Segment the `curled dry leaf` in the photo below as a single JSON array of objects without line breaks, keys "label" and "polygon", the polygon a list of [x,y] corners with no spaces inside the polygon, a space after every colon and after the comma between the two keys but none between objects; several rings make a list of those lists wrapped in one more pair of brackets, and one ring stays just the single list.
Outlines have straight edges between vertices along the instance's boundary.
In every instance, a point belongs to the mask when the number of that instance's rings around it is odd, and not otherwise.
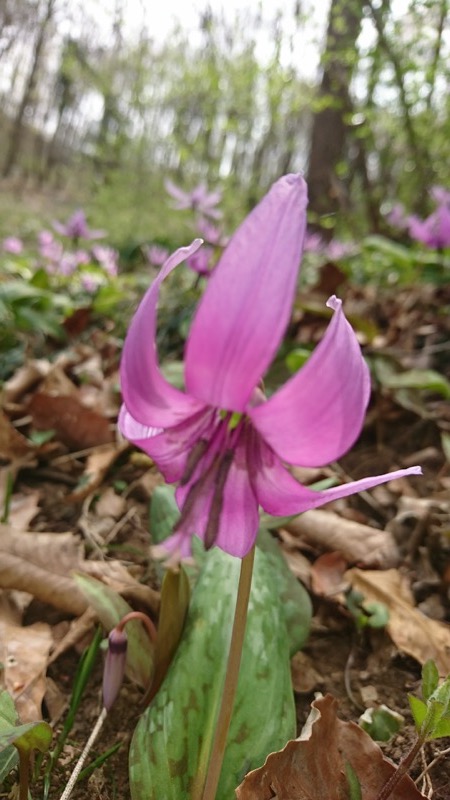
[{"label": "curled dry leaf", "polygon": [[329,597],[334,596],[345,588],[345,584],[344,575],[348,565],[346,561],[340,552],[329,552],[318,557],[311,568],[311,582],[312,588],[315,594]]},{"label": "curled dry leaf", "polygon": [[48,603],[66,612],[77,616],[83,613],[87,607],[86,601],[69,574],[72,569],[81,569],[82,557],[82,546],[79,540],[70,533],[63,534],[22,532],[0,525],[0,588],[27,591],[40,601]]},{"label": "curled dry leaf", "polygon": [[0,620],[0,662],[3,666],[3,678],[4,686],[15,702],[16,708],[22,723],[37,721],[42,718],[41,705],[46,689],[46,681],[45,674],[48,661],[48,657],[53,641],[50,626],[44,623],[37,623],[25,627],[17,626]]},{"label": "curled dry leaf", "polygon": [[359,590],[367,601],[376,601],[385,604],[389,610],[388,632],[398,649],[416,659],[422,665],[429,659],[433,659],[443,677],[450,673],[450,626],[425,616],[414,605],[414,601],[405,578],[395,569],[384,571],[363,571],[355,568],[347,572],[345,577],[354,589]]},{"label": "curled dry leaf", "polygon": [[[356,723],[342,721],[337,716],[337,701],[330,694],[312,702],[312,711],[299,738],[289,742],[282,751],[269,755],[263,767],[249,773],[236,791],[237,800],[348,800],[349,790],[345,772],[346,764],[350,764],[360,783],[362,800],[376,800],[377,795],[396,768],[384,757],[380,748]],[[404,777],[391,795],[391,800],[426,800],[409,777]]]},{"label": "curled dry leaf", "polygon": [[38,359],[34,360],[28,360],[23,366],[18,369],[10,379],[6,381],[3,387],[3,395],[6,403],[16,402],[20,399],[22,395],[34,386],[51,371],[52,367],[51,363],[45,359]]},{"label": "curled dry leaf", "polygon": [[0,408],[0,452],[2,459],[9,461],[15,461],[23,459],[29,455],[34,449],[33,445],[20,433],[16,430],[4,412]]},{"label": "curled dry leaf", "polygon": [[375,529],[357,522],[345,519],[330,511],[311,510],[305,512],[286,525],[287,530],[318,548],[333,551],[339,551],[349,563],[356,563],[366,566],[385,568],[395,566],[398,562],[399,554],[394,538],[389,532]]},{"label": "curled dry leaf", "polygon": [[48,533],[20,532],[7,526],[0,525],[0,589],[15,589],[28,592],[41,601],[52,605],[69,614],[79,616],[86,611],[88,604],[84,596],[78,588],[70,573],[76,572],[84,572],[97,578],[113,588],[125,597],[145,606],[156,613],[159,607],[159,593],[147,586],[140,584],[119,561],[92,561],[84,559],[84,548],[79,538],[70,533]]}]

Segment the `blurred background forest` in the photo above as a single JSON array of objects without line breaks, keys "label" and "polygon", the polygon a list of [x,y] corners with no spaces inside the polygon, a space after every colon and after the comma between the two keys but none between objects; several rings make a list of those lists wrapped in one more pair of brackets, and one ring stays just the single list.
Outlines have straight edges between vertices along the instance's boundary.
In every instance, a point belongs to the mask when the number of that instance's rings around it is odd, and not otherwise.
[{"label": "blurred background forest", "polygon": [[168,241],[181,235],[179,215],[173,215],[162,201],[167,176],[187,190],[202,181],[224,192],[223,207],[230,230],[279,175],[292,170],[304,171],[310,184],[310,222],[321,226],[325,240],[336,231],[353,240],[364,234],[390,232],[386,217],[398,201],[409,211],[424,216],[434,208],[427,190],[436,185],[450,186],[450,78],[448,0],[359,0],[248,2],[239,9],[212,2],[189,9],[190,25],[185,22],[188,4],[179,3],[179,18],[163,30],[153,2],[48,0],[0,0],[0,172],[0,235],[24,234],[31,224],[30,211],[47,222],[82,205],[92,222],[107,229],[115,246],[139,239]]}]

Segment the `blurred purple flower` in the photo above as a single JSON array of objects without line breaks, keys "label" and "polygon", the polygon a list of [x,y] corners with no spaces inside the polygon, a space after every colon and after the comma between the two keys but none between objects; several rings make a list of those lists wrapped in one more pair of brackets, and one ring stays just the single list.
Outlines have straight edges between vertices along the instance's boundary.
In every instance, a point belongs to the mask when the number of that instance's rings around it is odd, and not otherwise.
[{"label": "blurred purple flower", "polygon": [[303,249],[304,252],[311,252],[316,253],[323,252],[325,245],[323,240],[319,233],[315,232],[307,231],[305,235]]},{"label": "blurred purple flower", "polygon": [[90,230],[87,224],[86,217],[84,211],[80,209],[73,214],[65,224],[56,221],[53,224],[54,229],[60,234],[69,238],[75,241],[82,238],[88,240],[103,238],[106,234],[106,232],[99,230]]},{"label": "blurred purple flower", "polygon": [[81,285],[84,290],[90,294],[94,294],[103,282],[101,276],[91,273],[85,272],[81,274]]},{"label": "blurred purple flower", "polygon": [[114,248],[101,245],[96,245],[92,247],[92,254],[99,264],[109,276],[114,277],[118,275],[118,262],[119,254]]},{"label": "blurred purple flower", "polygon": [[203,276],[210,276],[212,269],[212,257],[214,254],[214,250],[210,247],[206,246],[200,248],[186,259],[186,263],[190,269]]},{"label": "blurred purple flower", "polygon": [[197,220],[197,230],[201,237],[208,243],[215,246],[225,247],[230,239],[224,235],[221,229],[216,226],[207,219],[202,217]]},{"label": "blurred purple flower", "polygon": [[330,261],[338,261],[343,258],[353,253],[355,248],[353,243],[348,242],[344,242],[337,239],[334,239],[326,245],[325,253],[327,257]]},{"label": "blurred purple flower", "polygon": [[421,473],[417,466],[319,491],[300,485],[285,464],[317,467],[339,458],[351,447],[361,430],[370,393],[370,375],[355,335],[344,315],[340,301],[334,296],[327,303],[334,313],[324,337],[304,367],[270,398],[265,398],[259,384],[279,346],[291,315],[306,227],[306,184],[299,175],[287,175],[279,180],[236,231],[209,280],[194,317],[185,352],[185,393],[168,383],[159,369],[156,348],[156,317],[159,292],[162,282],[177,265],[197,252],[200,240],[175,252],[164,265],[139,306],[127,334],[121,362],[121,380],[124,403],[119,418],[120,432],[152,457],[169,483],[179,482],[176,497],[182,514],[165,546],[182,557],[189,554],[192,535],[201,536],[207,548],[216,545],[234,556],[243,557],[254,544],[259,524],[259,505],[272,515],[294,515],[401,476]]},{"label": "blurred purple flower", "polygon": [[427,247],[433,249],[442,249],[450,246],[450,207],[446,205],[439,205],[435,211],[424,220],[412,215],[408,218],[408,228],[411,238],[423,244]]},{"label": "blurred purple flower", "polygon": [[2,246],[4,251],[12,255],[20,255],[23,251],[23,243],[21,239],[13,236],[9,236],[4,239]]},{"label": "blurred purple flower", "polygon": [[430,191],[430,194],[436,205],[445,205],[450,206],[450,191],[441,186],[433,186]]},{"label": "blurred purple flower", "polygon": [[205,216],[217,219],[221,218],[222,212],[215,208],[221,200],[222,195],[220,191],[209,192],[205,184],[201,183],[194,188],[191,192],[186,192],[167,179],[165,182],[165,187],[167,191],[176,202],[174,208],[178,210],[191,209],[196,211]]},{"label": "blurred purple flower", "polygon": [[169,251],[165,248],[161,246],[157,245],[149,245],[151,246],[144,245],[142,248],[143,252],[149,263],[153,266],[162,266],[167,259],[169,255]]},{"label": "blurred purple flower", "polygon": [[404,206],[400,203],[395,203],[392,207],[391,211],[387,215],[387,220],[392,227],[402,230],[408,228],[408,218],[405,212]]}]

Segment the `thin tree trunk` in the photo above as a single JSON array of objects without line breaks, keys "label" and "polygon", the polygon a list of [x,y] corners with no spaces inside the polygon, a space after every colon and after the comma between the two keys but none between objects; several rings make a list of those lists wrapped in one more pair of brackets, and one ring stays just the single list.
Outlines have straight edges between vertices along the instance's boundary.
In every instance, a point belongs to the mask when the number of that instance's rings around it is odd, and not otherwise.
[{"label": "thin tree trunk", "polygon": [[52,17],[54,7],[56,0],[47,0],[47,4],[45,14],[40,24],[37,36],[35,42],[32,62],[30,70],[19,107],[12,126],[9,141],[9,145],[3,168],[3,176],[6,177],[10,174],[17,160],[20,150],[24,128],[23,123],[25,112],[30,103],[36,86],[38,75],[47,29]]},{"label": "thin tree trunk", "polygon": [[[319,95],[320,109],[314,115],[312,129],[308,173],[307,177],[309,186],[309,209],[316,217],[318,225],[321,216],[335,213],[342,203],[343,189],[337,174],[337,168],[343,156],[347,132],[346,116],[352,109],[349,92],[354,65],[357,57],[356,44],[360,31],[365,1],[361,0],[332,0],[329,15],[325,49],[322,59],[323,72]],[[332,231],[328,228],[322,231],[325,238],[331,238]]]}]

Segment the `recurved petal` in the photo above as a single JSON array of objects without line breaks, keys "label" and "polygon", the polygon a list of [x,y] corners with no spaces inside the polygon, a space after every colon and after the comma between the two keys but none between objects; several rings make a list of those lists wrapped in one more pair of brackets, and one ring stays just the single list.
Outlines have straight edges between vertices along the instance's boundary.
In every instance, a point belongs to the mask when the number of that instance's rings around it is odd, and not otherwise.
[{"label": "recurved petal", "polygon": [[165,277],[179,264],[197,251],[203,241],[197,238],[190,246],[181,248],[171,255],[146,293],[133,318],[127,334],[123,350],[120,373],[123,399],[129,414],[137,421],[145,426],[165,428],[174,425],[203,408],[203,404],[169,384],[160,372],[156,348],[156,315],[160,286]]},{"label": "recurved petal", "polygon": [[355,335],[342,310],[341,302],[332,296],[327,304],[335,312],[324,337],[307,362],[296,375],[292,378],[266,402],[248,410],[256,428],[282,460],[302,466],[321,466],[338,458],[350,448],[360,433],[370,393],[370,375]]},{"label": "recurved petal", "polygon": [[276,352],[290,316],[305,233],[307,196],[305,183],[299,175],[287,175],[277,181],[269,192],[244,221],[230,241],[218,265],[213,272],[195,316],[186,348],[186,385],[189,393],[217,407],[235,411],[243,411],[253,391]]},{"label": "recurved petal", "polygon": [[421,474],[422,470],[417,466],[359,480],[321,491],[315,491],[301,485],[288,471],[281,462],[265,445],[261,442],[258,457],[258,468],[254,471],[252,480],[257,498],[259,503],[267,513],[277,516],[283,516],[297,514],[323,505],[329,502],[360,492],[401,477]]}]

